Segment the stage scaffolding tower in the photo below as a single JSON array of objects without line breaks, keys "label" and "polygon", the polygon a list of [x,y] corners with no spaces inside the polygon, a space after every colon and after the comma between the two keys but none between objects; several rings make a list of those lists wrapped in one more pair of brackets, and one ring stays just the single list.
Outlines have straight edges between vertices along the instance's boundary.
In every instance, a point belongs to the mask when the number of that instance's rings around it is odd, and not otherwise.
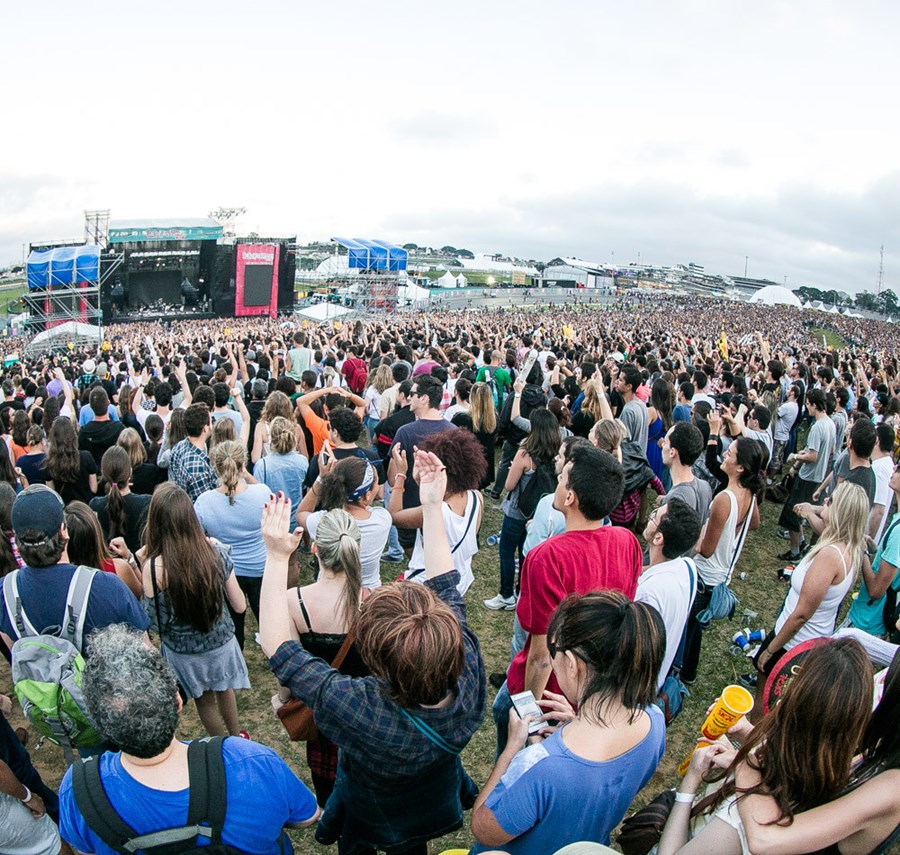
[{"label": "stage scaffolding tower", "polygon": [[84,230],[86,244],[99,245],[105,249],[107,245],[109,228],[110,214],[110,209],[103,210],[84,210],[85,223]]}]

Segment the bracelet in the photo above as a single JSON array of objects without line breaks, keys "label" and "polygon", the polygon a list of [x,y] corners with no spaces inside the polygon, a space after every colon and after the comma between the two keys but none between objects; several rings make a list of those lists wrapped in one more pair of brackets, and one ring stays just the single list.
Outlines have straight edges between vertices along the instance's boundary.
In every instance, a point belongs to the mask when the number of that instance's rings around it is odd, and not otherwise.
[{"label": "bracelet", "polygon": [[693,803],[696,793],[688,793],[679,791],[675,791],[675,803]]},{"label": "bracelet", "polygon": [[19,800],[24,804],[32,801],[33,795],[29,788],[23,784],[22,785],[26,792],[26,797]]}]

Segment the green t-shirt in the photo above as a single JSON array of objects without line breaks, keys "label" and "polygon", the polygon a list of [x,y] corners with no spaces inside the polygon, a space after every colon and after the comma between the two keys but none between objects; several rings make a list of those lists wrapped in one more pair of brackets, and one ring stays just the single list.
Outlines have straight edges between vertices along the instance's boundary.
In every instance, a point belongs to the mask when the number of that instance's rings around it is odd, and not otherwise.
[{"label": "green t-shirt", "polygon": [[498,409],[502,407],[504,398],[507,390],[511,384],[511,377],[508,371],[504,368],[499,366],[495,368],[486,365],[480,368],[476,376],[476,382],[487,382],[491,376],[496,387],[495,403]]},{"label": "green t-shirt", "polygon": [[[850,621],[853,626],[870,634],[878,636],[884,635],[887,630],[884,624],[883,615],[885,595],[871,603],[864,579],[863,579],[858,595],[853,601],[849,614]],[[900,569],[900,511],[892,519],[882,538],[872,565],[877,576],[882,560]],[[895,591],[900,590],[900,572],[895,577],[891,585]]]}]

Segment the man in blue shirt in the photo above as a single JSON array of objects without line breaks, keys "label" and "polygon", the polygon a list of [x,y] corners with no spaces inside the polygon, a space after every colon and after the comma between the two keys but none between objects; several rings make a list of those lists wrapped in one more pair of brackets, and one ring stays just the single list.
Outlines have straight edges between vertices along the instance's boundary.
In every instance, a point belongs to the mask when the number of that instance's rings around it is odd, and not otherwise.
[{"label": "man in blue shirt", "polygon": [[[189,745],[174,738],[182,705],[174,672],[158,652],[144,644],[140,635],[118,625],[98,632],[92,642],[92,655],[83,674],[83,693],[91,717],[120,749],[87,762],[99,764],[100,783],[112,808],[138,836],[187,826],[191,782],[188,766]],[[209,795],[210,806],[223,797],[226,803],[220,841],[250,855],[273,855],[294,850],[282,828],[309,825],[317,820],[320,812],[313,795],[274,751],[259,744],[229,737],[220,744],[225,778],[224,791],[213,788]],[[77,851],[111,855],[115,852],[88,822],[80,808],[85,802],[69,768],[60,787],[60,833]],[[197,840],[195,833],[186,842]]]}]

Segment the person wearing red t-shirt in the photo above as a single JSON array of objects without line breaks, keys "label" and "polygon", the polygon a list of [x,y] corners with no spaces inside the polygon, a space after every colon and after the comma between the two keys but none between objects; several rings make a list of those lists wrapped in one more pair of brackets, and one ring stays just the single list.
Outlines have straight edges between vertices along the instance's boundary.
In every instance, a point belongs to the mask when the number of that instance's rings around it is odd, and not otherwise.
[{"label": "person wearing red t-shirt", "polygon": [[520,596],[516,610],[519,622],[528,635],[524,648],[515,656],[508,670],[507,681],[498,693],[493,706],[493,715],[497,726],[498,754],[506,747],[510,695],[528,690],[539,700],[545,691],[561,693],[552,671],[547,642],[547,629],[554,611],[566,596],[606,589],[618,590],[633,599],[642,567],[642,554],[639,542],[632,532],[623,528],[603,525],[603,519],[620,503],[624,488],[624,473],[620,464],[609,453],[593,447],[581,447],[573,450],[572,459],[562,470],[552,504],[565,516],[566,530],[533,548],[526,557],[520,579]]}]

